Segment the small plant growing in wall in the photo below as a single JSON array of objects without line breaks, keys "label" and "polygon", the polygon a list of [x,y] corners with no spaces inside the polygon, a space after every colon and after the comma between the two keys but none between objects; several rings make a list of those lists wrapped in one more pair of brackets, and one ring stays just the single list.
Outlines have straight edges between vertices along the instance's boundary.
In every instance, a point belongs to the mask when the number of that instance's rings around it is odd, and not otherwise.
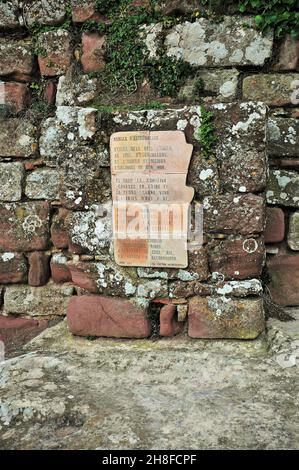
[{"label": "small plant growing in wall", "polygon": [[204,158],[210,158],[214,153],[214,149],[216,144],[218,140],[215,134],[215,131],[213,121],[214,116],[212,112],[206,110],[204,106],[201,106],[200,111],[201,109],[201,124],[196,133],[195,138],[200,142],[202,150],[202,154]]}]

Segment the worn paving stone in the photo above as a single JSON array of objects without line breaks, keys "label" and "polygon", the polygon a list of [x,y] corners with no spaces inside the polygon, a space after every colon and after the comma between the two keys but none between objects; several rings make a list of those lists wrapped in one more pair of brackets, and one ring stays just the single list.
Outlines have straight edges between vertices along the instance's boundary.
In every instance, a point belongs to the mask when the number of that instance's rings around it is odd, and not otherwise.
[{"label": "worn paving stone", "polygon": [[295,207],[299,207],[299,174],[293,171],[281,170],[270,169],[268,181],[267,186],[267,200],[268,204],[280,205],[284,206]]},{"label": "worn paving stone", "polygon": [[68,285],[60,286],[50,283],[41,287],[33,287],[26,285],[7,286],[4,295],[4,314],[12,314],[36,317],[35,316],[61,315],[62,316],[66,315],[66,311],[69,300],[74,291],[73,287]]},{"label": "worn paving stone", "polygon": [[43,250],[47,248],[49,243],[49,206],[48,202],[26,202],[22,203],[0,203],[0,251],[25,251]]},{"label": "worn paving stone", "polygon": [[24,167],[22,163],[15,162],[13,163],[0,163],[0,201],[19,201],[22,196],[22,184],[24,177]]},{"label": "worn paving stone", "polygon": [[10,119],[0,119],[0,157],[23,157],[25,158],[34,155],[37,149],[37,130],[32,123],[23,119],[12,118]]},{"label": "worn paving stone", "polygon": [[[174,26],[166,36],[165,43],[167,55],[182,59],[194,66],[207,66],[211,67],[224,66],[247,65],[263,65],[267,59],[271,57],[273,42],[273,35],[271,34],[264,36],[254,28],[244,28],[244,18],[232,17],[227,16],[222,19],[220,24],[204,18],[200,18],[193,23],[187,22]],[[251,21],[248,17],[248,25]]]},{"label": "worn paving stone", "polygon": [[279,157],[299,157],[299,120],[291,118],[283,118],[271,117],[268,122],[268,129],[267,133],[268,145],[268,151],[270,156]]},{"label": "worn paving stone", "polygon": [[[127,450],[164,448],[169,449],[298,449],[298,360],[294,362],[299,331],[295,329],[293,321],[289,323],[288,333],[283,331],[286,325],[275,320],[269,323],[268,333],[253,341],[203,341],[178,337],[161,339],[157,341],[141,340],[98,339],[93,341],[71,336],[64,321],[44,332],[30,343],[20,355],[1,363],[1,448],[6,449],[100,449]],[[177,434],[179,416],[181,433]]]},{"label": "worn paving stone", "polygon": [[293,104],[298,104],[299,74],[261,74],[257,75],[246,76],[243,82],[243,97],[245,100],[262,101],[271,106],[283,106]]}]

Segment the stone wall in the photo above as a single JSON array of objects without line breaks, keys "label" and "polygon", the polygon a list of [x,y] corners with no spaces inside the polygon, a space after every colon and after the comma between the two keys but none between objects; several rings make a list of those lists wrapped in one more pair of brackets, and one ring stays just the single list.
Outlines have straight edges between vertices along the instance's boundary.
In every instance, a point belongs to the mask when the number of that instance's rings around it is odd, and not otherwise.
[{"label": "stone wall", "polygon": [[[263,36],[253,25],[252,18],[235,15],[230,9],[222,19],[197,12],[199,2],[160,2],[159,11],[167,20],[135,27],[143,46],[142,53],[162,70],[164,62],[159,54],[162,49],[165,57],[184,61],[186,72],[179,78],[174,96],[163,96],[151,69],[131,90],[124,89],[120,78],[116,87],[102,81],[111,56],[108,38],[95,24],[111,25],[111,20],[96,9],[96,2],[76,0],[72,2],[45,0],[29,2],[13,1],[0,3],[0,107],[0,297],[2,312],[0,319],[0,336],[6,339],[17,333],[26,337],[68,311],[69,327],[74,334],[90,336],[147,337],[156,334],[171,336],[184,331],[194,338],[256,338],[264,328],[263,287],[279,305],[299,305],[299,299],[299,211],[298,141],[299,136],[299,42],[289,37],[275,40],[273,32]],[[188,269],[124,268],[114,262],[111,221],[111,185],[109,143],[112,132],[127,130],[181,130],[194,148],[187,183],[195,189],[195,202],[204,204],[204,245],[200,250],[189,253]],[[203,124],[202,107],[213,114],[213,126],[217,142],[208,155],[197,133]],[[133,7],[149,9],[149,1],[132,1]]]}]

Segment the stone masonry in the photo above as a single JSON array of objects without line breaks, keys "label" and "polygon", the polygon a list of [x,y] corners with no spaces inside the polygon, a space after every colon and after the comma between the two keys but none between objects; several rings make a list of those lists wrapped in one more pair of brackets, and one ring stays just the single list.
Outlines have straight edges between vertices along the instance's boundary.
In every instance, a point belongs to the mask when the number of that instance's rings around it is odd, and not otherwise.
[{"label": "stone masonry", "polygon": [[[169,336],[186,334],[193,338],[221,338],[254,339],[264,330],[263,288],[270,292],[274,302],[284,306],[299,305],[299,76],[298,41],[289,37],[277,42],[272,32],[264,35],[254,27],[252,18],[227,14],[220,23],[212,18],[192,16],[192,1],[177,24],[166,26],[160,23],[142,27],[139,32],[147,57],[155,59],[161,47],[169,59],[182,59],[187,65],[187,75],[176,96],[162,98],[146,83],[125,97],[120,85],[119,102],[111,109],[98,105],[101,94],[100,75],[110,64],[105,34],[81,26],[92,21],[108,25],[110,20],[98,12],[93,1],[80,2],[73,0],[71,15],[63,1],[40,0],[26,4],[20,15],[21,2],[0,3],[0,338],[10,337],[4,333],[11,317],[16,332],[28,328],[39,332],[44,321],[67,315],[69,329],[74,335],[144,338],[154,335]],[[189,252],[189,263],[187,269],[126,267],[117,266],[114,259],[111,220],[111,184],[109,142],[112,132],[180,130],[194,148],[186,183],[195,189],[194,203],[204,205],[204,244],[199,250]],[[204,124],[203,108],[212,114],[216,143],[210,155],[206,155],[199,131]],[[195,87],[199,80],[205,85],[196,95]],[[139,6],[147,7],[147,2],[132,2]],[[158,106],[150,106],[153,96]]]}]

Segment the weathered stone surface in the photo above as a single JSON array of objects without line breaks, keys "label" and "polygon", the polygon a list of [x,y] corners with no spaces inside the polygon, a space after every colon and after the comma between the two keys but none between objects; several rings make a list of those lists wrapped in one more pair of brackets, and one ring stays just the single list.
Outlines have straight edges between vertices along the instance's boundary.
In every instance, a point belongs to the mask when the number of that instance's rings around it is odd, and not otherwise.
[{"label": "weathered stone surface", "polygon": [[299,305],[299,255],[279,255],[269,257],[267,261],[267,266],[271,281],[268,286],[273,300],[280,305],[285,306],[295,306]]},{"label": "weathered stone surface", "polygon": [[283,118],[271,117],[268,122],[268,129],[267,133],[268,145],[268,152],[270,156],[281,157],[285,156],[294,157],[299,157],[299,120],[292,118]]},{"label": "weathered stone surface", "polygon": [[59,200],[59,191],[60,175],[58,170],[52,169],[38,169],[28,174],[26,179],[25,194],[29,199],[38,199]]},{"label": "weathered stone surface", "polygon": [[71,244],[79,249],[79,252],[88,252],[98,254],[109,249],[110,245],[112,242],[112,225],[111,206],[102,208],[107,210],[100,211],[94,206],[91,211],[84,212],[74,212],[70,213],[66,220],[66,224]]},{"label": "weathered stone surface", "polygon": [[28,272],[26,259],[25,259],[24,255],[16,253],[7,252],[0,254],[0,284],[21,283],[27,281],[27,272]]},{"label": "weathered stone surface", "polygon": [[262,101],[271,106],[283,106],[291,104],[298,104],[298,92],[299,74],[268,74],[264,75],[260,74],[258,75],[252,75],[245,78],[243,82],[243,97],[245,100]]},{"label": "weathered stone surface", "polygon": [[262,102],[257,103],[249,102],[247,103],[217,104],[209,107],[213,114],[213,124],[218,141],[215,148],[216,156],[218,160],[221,185],[222,189],[229,192],[238,192],[242,193],[251,192],[259,192],[264,189],[266,182],[266,165],[267,167],[265,135],[266,129],[267,108]]},{"label": "weathered stone surface", "polygon": [[229,194],[225,195],[206,197],[204,201],[204,226],[206,231],[213,232],[220,232],[232,234],[241,234],[245,235],[259,233],[263,233],[265,222],[265,203],[263,197],[249,194],[243,195],[236,195]]},{"label": "weathered stone surface", "polygon": [[279,71],[284,70],[290,70],[299,71],[299,40],[291,37],[290,35],[286,35],[280,47],[277,64],[276,62],[274,69]]},{"label": "weathered stone surface", "polygon": [[48,281],[50,276],[49,259],[49,255],[41,252],[34,252],[29,254],[28,258],[29,262],[29,267],[28,284],[31,286],[37,287],[45,285]]},{"label": "weathered stone surface", "polygon": [[[198,96],[202,95],[206,97],[211,97],[212,101],[229,102],[234,101],[237,97],[239,72],[235,69],[230,70],[222,69],[217,69],[212,71],[201,70],[197,72],[196,77],[188,79],[184,85],[180,90],[179,95],[180,99],[194,100],[198,100]],[[202,85],[202,91],[198,91],[197,84]]]},{"label": "weathered stone surface", "polygon": [[188,316],[188,335],[194,338],[224,338],[247,339],[255,339],[264,330],[265,326],[263,307],[263,303],[261,299],[251,300],[233,300],[229,298],[215,297],[202,298],[200,297],[195,297],[190,300]]},{"label": "weathered stone surface", "polygon": [[[290,365],[298,349],[298,321],[284,323],[274,320],[268,324],[268,333],[253,341],[193,341],[187,338],[161,339],[154,341],[109,339],[103,338],[93,341],[71,336],[64,321],[42,333],[25,347],[25,351],[1,363],[1,378],[6,380],[1,392],[2,448],[7,449],[95,449],[134,450],[138,447],[144,449],[241,449],[252,450],[265,449],[298,449],[297,415],[299,406],[298,387],[298,363],[292,367],[283,367],[283,360]],[[178,434],[178,416],[184,417],[180,421]]]},{"label": "weathered stone surface", "polygon": [[237,297],[260,296],[263,292],[263,287],[261,281],[257,279],[246,279],[248,280],[235,281],[219,282],[215,285],[211,285],[211,295],[222,295],[232,297]]},{"label": "weathered stone surface", "polygon": [[[166,37],[165,43],[167,55],[182,59],[191,64],[191,65],[212,67],[242,65],[263,65],[267,59],[271,56],[273,43],[273,35],[271,34],[264,36],[254,28],[248,27],[244,27],[244,18],[232,17],[223,17],[220,23],[213,22],[209,19],[201,18],[197,20],[193,23],[187,22],[179,24],[173,27]],[[247,22],[250,23],[249,17]]]},{"label": "weathered stone surface", "polygon": [[99,82],[98,78],[91,78],[87,75],[81,75],[75,78],[71,76],[67,75],[62,75],[59,79],[57,90],[56,101],[56,106],[83,106],[95,100],[98,92]]},{"label": "weathered stone surface", "polygon": [[96,9],[96,5],[94,0],[82,2],[81,0],[72,0],[72,18],[75,23],[82,23],[86,21],[92,20],[96,20],[100,19],[100,16]]},{"label": "weathered stone surface", "polygon": [[14,82],[0,82],[0,86],[2,90],[4,97],[4,102],[1,101],[0,104],[9,115],[16,114],[25,109],[29,103],[30,99],[30,93],[28,88],[26,84]]},{"label": "weathered stone surface", "polygon": [[18,0],[12,0],[8,1],[2,2],[0,4],[0,29],[12,29],[17,28],[20,26],[19,19],[18,4]]},{"label": "weathered stone surface", "polygon": [[288,244],[291,249],[297,251],[299,250],[299,212],[294,212],[290,217],[289,223],[288,240]]},{"label": "weathered stone surface", "polygon": [[28,157],[32,155],[36,152],[37,148],[36,128],[28,121],[21,119],[11,118],[13,119],[0,119],[0,156],[7,157]]},{"label": "weathered stone surface", "polygon": [[266,221],[265,238],[265,243],[275,243],[283,241],[285,234],[285,218],[284,213],[281,208],[277,208],[267,207]]},{"label": "weathered stone surface", "polygon": [[67,312],[68,326],[72,334],[83,336],[97,336],[127,338],[145,338],[151,335],[151,329],[149,320],[147,316],[147,309],[138,306],[132,302],[119,299],[112,299],[107,297],[97,296],[81,296],[74,297],[70,300]]},{"label": "weathered stone surface", "polygon": [[50,283],[45,286],[39,287],[33,287],[24,285],[12,286],[8,286],[5,291],[4,298],[4,313],[7,314],[23,315],[32,316],[65,315],[69,299],[73,294],[74,290],[72,286],[60,286]]},{"label": "weathered stone surface", "polygon": [[0,251],[27,251],[42,250],[48,248],[49,236],[49,204],[46,202],[27,202],[23,203],[4,203],[0,204]]},{"label": "weathered stone surface", "polygon": [[93,108],[85,108],[61,106],[56,109],[56,116],[47,119],[43,122],[41,127],[40,148],[41,155],[47,164],[55,166],[68,158],[76,157],[80,155],[94,154],[94,150],[86,146],[95,135],[96,131],[96,110]]},{"label": "weathered stone surface", "polygon": [[188,175],[187,183],[192,186],[195,190],[196,196],[199,198],[213,194],[219,191],[220,187],[220,181],[217,160],[212,156],[208,159],[203,158],[200,152],[195,152],[192,157],[189,170]]},{"label": "weathered stone surface", "polygon": [[0,64],[1,62],[0,76],[8,76],[14,78],[25,80],[28,80],[34,69],[34,57],[32,49],[32,44],[29,40],[14,41],[6,39],[0,38]]},{"label": "weathered stone surface", "polygon": [[22,196],[22,184],[24,177],[24,168],[22,163],[15,162],[13,163],[0,163],[0,201],[19,201]]},{"label": "weathered stone surface", "polygon": [[91,72],[96,72],[102,70],[105,66],[105,60],[104,58],[106,46],[106,37],[102,36],[97,33],[83,33],[82,38],[82,48],[83,52],[82,54],[81,61],[84,72],[88,73]]},{"label": "weathered stone surface", "polygon": [[212,273],[216,273],[224,279],[245,279],[259,277],[262,271],[264,260],[264,244],[262,239],[247,238],[249,239],[225,240],[211,244],[209,252],[209,262]]},{"label": "weathered stone surface", "polygon": [[170,304],[162,307],[160,311],[160,336],[165,337],[171,337],[176,335],[182,332],[183,328],[183,324],[177,321],[177,310],[176,305]]},{"label": "weathered stone surface", "polygon": [[42,95],[43,100],[49,105],[54,105],[55,103],[56,94],[57,90],[56,83],[52,81],[48,81],[46,84],[44,89]]},{"label": "weathered stone surface", "polygon": [[66,225],[66,219],[69,213],[68,209],[60,208],[57,214],[54,215],[52,219],[51,232],[51,240],[53,244],[56,248],[63,249],[68,248],[69,244],[69,238]]},{"label": "weathered stone surface", "polygon": [[267,187],[267,200],[268,204],[270,204],[294,207],[299,207],[299,177],[298,173],[290,171],[284,170],[276,170],[270,169],[269,173],[269,177]]},{"label": "weathered stone surface", "polygon": [[63,75],[67,70],[69,68],[72,54],[71,43],[71,37],[68,31],[60,28],[59,30],[42,33],[38,36],[37,44],[40,51],[41,51],[38,56],[38,61],[41,74],[45,76],[52,76]]},{"label": "weathered stone surface", "polygon": [[66,16],[66,2],[63,0],[33,0],[32,2],[25,4],[25,19],[28,26],[33,26],[34,24],[43,25],[56,25],[62,23]]},{"label": "weathered stone surface", "polygon": [[52,258],[51,261],[50,265],[52,278],[54,282],[60,284],[60,283],[71,282],[72,278],[70,270],[68,264],[68,258],[64,255],[61,253],[55,253]]}]

